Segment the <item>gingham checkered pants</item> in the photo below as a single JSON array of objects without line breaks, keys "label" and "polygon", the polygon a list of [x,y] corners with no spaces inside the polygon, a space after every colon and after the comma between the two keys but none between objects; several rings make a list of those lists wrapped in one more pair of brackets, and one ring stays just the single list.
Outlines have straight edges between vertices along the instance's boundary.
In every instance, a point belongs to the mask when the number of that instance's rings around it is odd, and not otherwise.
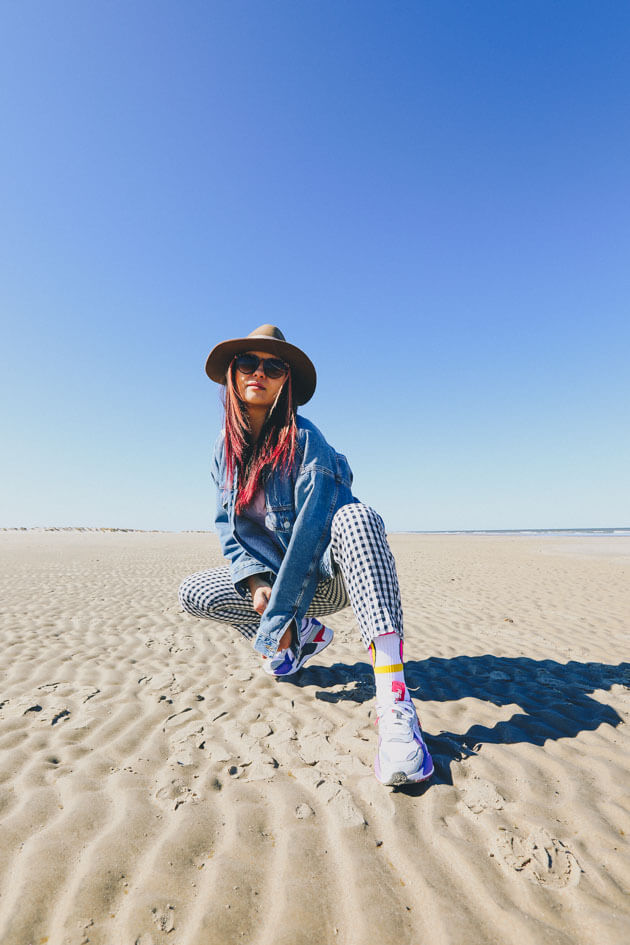
[{"label": "gingham checkered pants", "polygon": [[[320,582],[307,613],[308,617],[319,617],[338,612],[350,604],[357,620],[362,640],[366,647],[380,634],[395,632],[403,638],[403,621],[398,580],[394,559],[388,544],[382,519],[373,509],[360,502],[342,506],[334,516],[331,527],[331,549],[337,572],[334,577]],[[179,599],[183,608],[190,614],[230,624],[246,637],[253,640],[258,630],[261,617],[254,611],[249,593],[243,599],[235,590],[228,567],[221,567],[192,574],[183,581],[179,589]]]}]

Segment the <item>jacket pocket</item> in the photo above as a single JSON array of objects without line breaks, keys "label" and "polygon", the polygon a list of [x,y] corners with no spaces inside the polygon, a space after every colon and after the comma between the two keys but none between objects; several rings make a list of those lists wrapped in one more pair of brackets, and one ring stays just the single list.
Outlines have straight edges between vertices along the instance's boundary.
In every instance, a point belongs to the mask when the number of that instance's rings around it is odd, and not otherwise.
[{"label": "jacket pocket", "polygon": [[265,518],[265,526],[270,530],[274,532],[289,533],[292,529],[294,524],[295,518],[293,510],[287,509],[277,509],[268,511]]}]

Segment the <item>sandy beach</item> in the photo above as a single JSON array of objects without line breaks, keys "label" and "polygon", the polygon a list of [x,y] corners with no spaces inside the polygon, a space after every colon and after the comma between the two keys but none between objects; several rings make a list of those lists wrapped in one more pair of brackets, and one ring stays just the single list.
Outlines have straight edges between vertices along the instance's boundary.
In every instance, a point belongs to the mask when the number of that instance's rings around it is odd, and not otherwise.
[{"label": "sandy beach", "polygon": [[371,772],[376,743],[372,674],[350,610],[328,619],[336,641],[293,682],[268,679],[251,647],[229,628],[183,614],[175,593],[186,574],[222,562],[217,540],[211,533],[0,532],[0,942],[4,945],[370,945],[489,945],[624,945],[630,938],[630,539],[392,535],[405,608],[407,676],[437,769],[428,784],[396,791],[379,785]]}]

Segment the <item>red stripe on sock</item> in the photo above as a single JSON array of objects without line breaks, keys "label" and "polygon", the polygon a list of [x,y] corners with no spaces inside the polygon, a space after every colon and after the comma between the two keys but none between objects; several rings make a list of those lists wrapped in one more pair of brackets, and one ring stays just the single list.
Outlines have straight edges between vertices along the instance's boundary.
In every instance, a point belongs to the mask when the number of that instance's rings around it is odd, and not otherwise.
[{"label": "red stripe on sock", "polygon": [[395,695],[395,701],[404,701],[405,697],[405,684],[400,681],[393,681],[392,684],[392,691]]}]

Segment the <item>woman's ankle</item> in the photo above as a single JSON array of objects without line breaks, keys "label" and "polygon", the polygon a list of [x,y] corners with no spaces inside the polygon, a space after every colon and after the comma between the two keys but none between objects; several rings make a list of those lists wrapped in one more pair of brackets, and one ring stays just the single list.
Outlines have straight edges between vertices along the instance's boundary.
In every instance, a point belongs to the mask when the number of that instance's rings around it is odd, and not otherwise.
[{"label": "woman's ankle", "polygon": [[409,698],[405,681],[403,655],[403,644],[402,639],[395,631],[377,636],[373,639],[369,647],[372,659],[375,678],[376,696],[379,703],[397,701],[400,697],[401,688],[398,684],[402,684],[405,699]]}]

